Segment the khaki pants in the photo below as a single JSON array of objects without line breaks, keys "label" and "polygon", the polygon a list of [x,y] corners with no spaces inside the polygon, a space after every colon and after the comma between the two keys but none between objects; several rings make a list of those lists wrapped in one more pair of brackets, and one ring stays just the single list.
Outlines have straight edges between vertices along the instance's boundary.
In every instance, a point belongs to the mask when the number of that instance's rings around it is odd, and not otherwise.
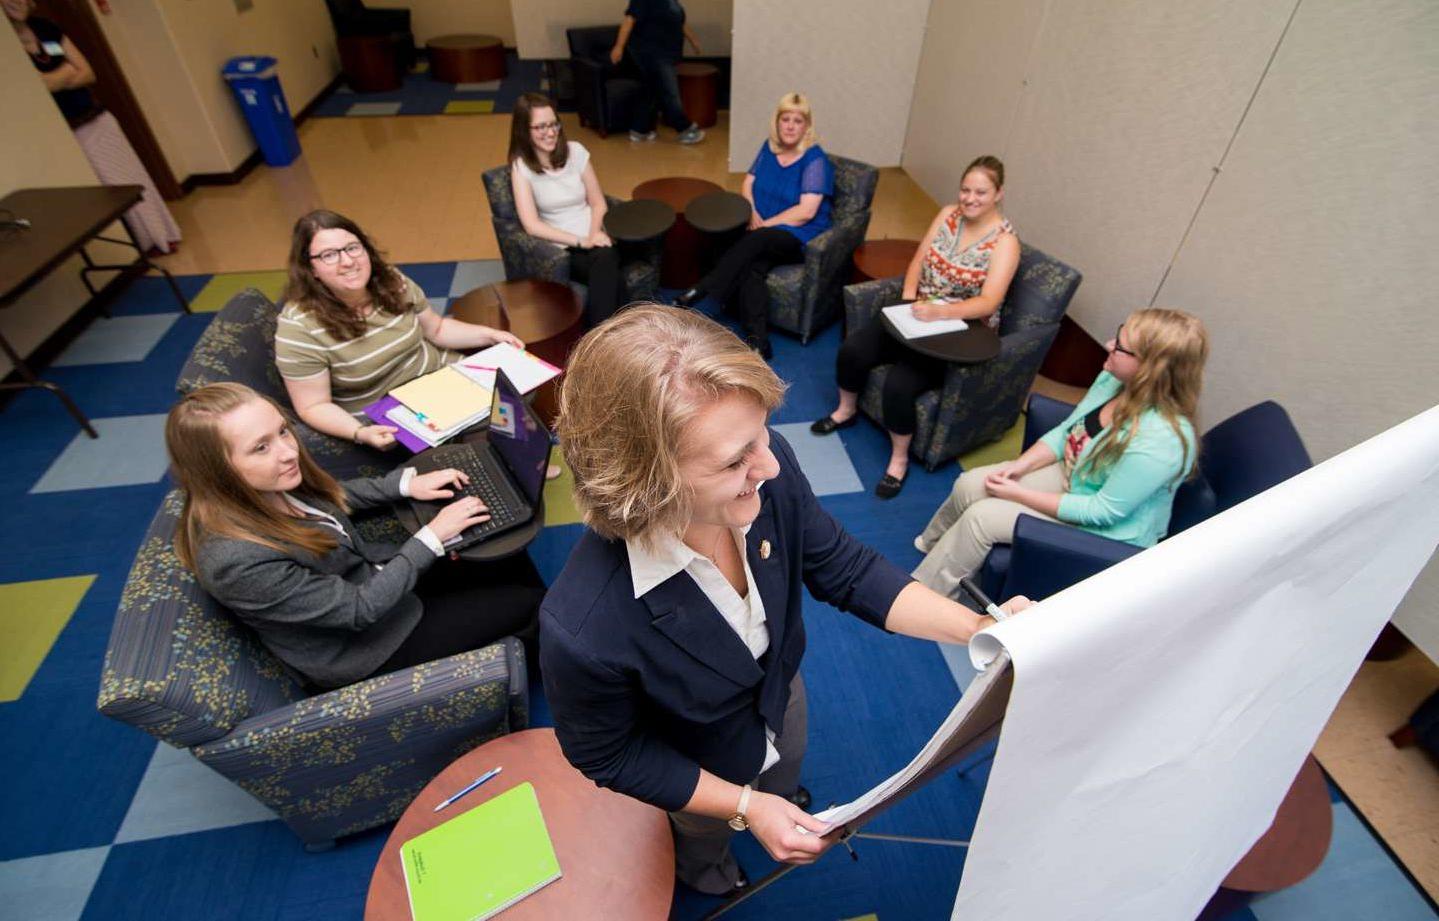
[{"label": "khaki pants", "polygon": [[[956,481],[950,495],[936,512],[920,537],[920,542],[928,554],[912,574],[918,581],[948,597],[958,597],[960,580],[978,570],[994,543],[1011,543],[1018,515],[1025,514],[1049,520],[1054,519],[1019,503],[990,496],[984,486],[985,477],[999,465],[989,465],[965,472]],[[1019,482],[1030,489],[1061,493],[1067,487],[1061,464],[1055,463],[1021,477]]]},{"label": "khaki pants", "polygon": [[[729,892],[739,879],[740,869],[728,845],[734,833],[725,820],[679,812],[669,813],[675,840],[676,875],[680,881],[703,893],[722,894]],[[801,676],[797,673],[790,686],[790,696],[783,719],[783,730],[774,738],[779,760],[751,784],[759,791],[788,797],[797,790],[807,736],[807,703],[805,689]]]}]

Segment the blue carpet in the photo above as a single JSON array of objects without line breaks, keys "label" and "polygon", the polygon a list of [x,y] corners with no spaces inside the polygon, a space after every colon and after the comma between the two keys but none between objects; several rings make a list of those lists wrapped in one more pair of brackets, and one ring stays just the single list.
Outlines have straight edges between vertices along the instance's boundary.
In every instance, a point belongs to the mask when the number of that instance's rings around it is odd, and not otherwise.
[{"label": "blue carpet", "polygon": [[507,75],[497,86],[460,84],[456,85],[435,80],[426,69],[403,75],[401,87],[393,91],[374,93],[356,93],[343,85],[319,101],[311,111],[312,117],[355,117],[393,115],[444,115],[451,102],[489,102],[491,113],[510,113],[520,94],[527,91],[544,92],[543,65],[539,60],[521,60],[513,49],[506,52]]},{"label": "blue carpet", "polygon": [[[171,918],[322,921],[360,918],[372,870],[389,829],[354,836],[327,854],[306,854],[286,827],[229,795],[204,796],[214,779],[189,769],[182,752],[157,752],[155,739],[95,712],[97,682],[113,617],[134,552],[169,482],[164,476],[108,487],[73,467],[60,491],[32,492],[48,476],[61,483],[55,466],[75,440],[77,428],[49,394],[29,391],[4,408],[10,457],[0,474],[7,552],[0,555],[0,584],[93,574],[95,579],[18,700],[0,706],[0,916],[51,921]],[[807,600],[804,611],[811,643],[803,667],[810,698],[810,740],[803,778],[819,805],[851,798],[907,761],[952,706],[960,692],[936,644],[884,635],[824,605]],[[964,860],[963,849],[858,840],[858,862],[838,847],[811,868],[798,870],[730,915],[736,919],[840,919],[875,913],[882,920],[948,918]],[[1430,906],[1344,802],[1336,801],[1335,845],[1320,872],[1293,889],[1265,897],[1225,921],[1432,918]],[[900,497],[884,503],[869,492],[889,457],[887,437],[864,423],[824,441],[810,461],[843,490],[821,500],[853,533],[907,569],[919,561],[910,541],[951,486],[954,467],[930,474],[915,465]],[[90,344],[96,363],[51,368],[47,373],[98,420],[161,415],[174,401],[174,377],[211,316],[177,316],[149,325],[160,337],[125,355]],[[989,759],[977,755],[968,766],[937,781],[877,820],[870,830],[921,836],[966,838],[973,827],[989,768]],[[807,346],[777,335],[774,365],[791,386],[774,422],[802,426],[831,409],[837,329],[831,327]],[[495,267],[446,263],[402,266],[430,297],[445,300]],[[116,317],[175,314],[175,305],[161,281],[142,278],[114,302]],[[544,529],[530,553],[547,581],[556,576],[582,528],[565,525]],[[737,855],[753,878],[773,867],[750,835],[737,838]],[[696,918],[715,903],[677,886],[674,917]],[[541,689],[534,684],[533,724],[552,724]],[[195,295],[210,276],[180,278],[185,293]],[[178,803],[190,803],[191,816],[164,813]]]}]

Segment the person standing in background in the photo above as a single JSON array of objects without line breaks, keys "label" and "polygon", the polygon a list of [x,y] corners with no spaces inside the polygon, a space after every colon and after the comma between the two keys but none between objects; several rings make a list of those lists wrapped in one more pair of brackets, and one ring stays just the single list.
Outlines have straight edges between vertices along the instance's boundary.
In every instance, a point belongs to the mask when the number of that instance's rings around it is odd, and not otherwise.
[{"label": "person standing in background", "polygon": [[629,136],[632,142],[653,141],[657,135],[653,129],[656,105],[665,121],[679,133],[677,140],[682,144],[696,144],[705,139],[705,132],[687,116],[681,103],[675,66],[683,55],[683,42],[687,39],[696,54],[702,53],[697,40],[687,24],[685,10],[677,0],[630,0],[619,29],[616,43],[610,53],[611,63],[618,65],[627,49],[643,77],[649,96],[648,101],[636,107]]},{"label": "person standing in background", "polygon": [[142,199],[121,217],[143,252],[170,253],[181,240],[181,232],[151,178],[113,116],[97,103],[88,87],[95,83],[95,74],[84,56],[56,24],[35,14],[35,0],[0,0],[6,15],[22,45],[72,129],[81,148],[100,181],[107,185],[142,185]]}]

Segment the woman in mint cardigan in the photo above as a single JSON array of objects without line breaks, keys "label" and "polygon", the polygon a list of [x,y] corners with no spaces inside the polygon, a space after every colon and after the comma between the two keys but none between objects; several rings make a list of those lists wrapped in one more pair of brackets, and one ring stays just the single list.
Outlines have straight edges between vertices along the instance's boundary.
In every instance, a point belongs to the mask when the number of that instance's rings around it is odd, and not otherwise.
[{"label": "woman in mint cardigan", "polygon": [[1027,514],[1070,524],[1109,538],[1148,548],[1166,534],[1175,490],[1194,468],[1198,447],[1193,424],[1208,348],[1207,335],[1199,319],[1180,311],[1151,308],[1134,312],[1106,345],[1109,353],[1102,372],[1070,415],[1015,460],[965,471],[914,545],[927,555],[912,575],[941,594],[956,595],[960,579],[979,568],[993,544],[1011,542],[1017,516]]}]

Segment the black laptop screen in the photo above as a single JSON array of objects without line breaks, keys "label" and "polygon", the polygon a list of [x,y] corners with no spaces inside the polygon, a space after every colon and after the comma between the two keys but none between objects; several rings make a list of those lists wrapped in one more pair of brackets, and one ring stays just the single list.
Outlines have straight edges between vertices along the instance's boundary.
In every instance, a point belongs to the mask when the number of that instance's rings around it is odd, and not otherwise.
[{"label": "black laptop screen", "polygon": [[500,454],[532,507],[538,504],[550,455],[551,440],[549,430],[525,401],[503,371],[497,371],[489,430],[489,441]]}]

